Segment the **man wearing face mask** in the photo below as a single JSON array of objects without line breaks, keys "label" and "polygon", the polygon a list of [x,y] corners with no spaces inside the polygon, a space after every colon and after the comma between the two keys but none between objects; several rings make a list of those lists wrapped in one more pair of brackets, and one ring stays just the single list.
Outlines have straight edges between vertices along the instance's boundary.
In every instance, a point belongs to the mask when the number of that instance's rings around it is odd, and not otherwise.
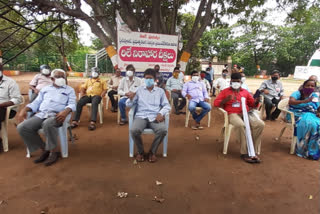
[{"label": "man wearing face mask", "polygon": [[[178,67],[174,68],[174,69],[172,77],[170,77],[167,81],[166,86],[166,90],[171,91],[171,98],[172,98],[175,109],[175,113],[178,115],[179,115],[186,104],[186,99],[182,96],[181,91],[183,86],[183,82],[180,78],[179,80],[179,72],[180,72]],[[178,105],[179,101],[179,98],[182,98],[180,105]]]},{"label": "man wearing face mask", "polygon": [[242,82],[241,87],[242,88],[246,90],[250,93],[251,93],[251,92],[247,84],[245,83],[246,79],[244,72],[239,73],[241,74],[241,84]]},{"label": "man wearing face mask", "polygon": [[40,90],[44,87],[52,84],[52,81],[50,76],[51,70],[49,66],[47,65],[41,65],[40,68],[40,74],[35,75],[31,82],[29,83],[29,87],[32,91],[32,93],[31,98],[29,102],[32,102],[38,95]]},{"label": "man wearing face mask", "polygon": [[[195,130],[200,129],[198,130],[204,129],[202,128],[204,127],[200,126],[200,122],[204,116],[210,112],[211,108],[210,104],[207,102],[209,102],[209,98],[208,93],[204,84],[204,83],[199,81],[200,79],[199,73],[196,71],[191,72],[192,80],[184,84],[183,88],[182,93],[183,96],[189,99],[189,110],[191,113],[195,121],[195,125],[191,128]],[[197,107],[201,107],[202,109],[201,113],[197,115],[196,108]]]},{"label": "man wearing face mask", "polygon": [[[278,70],[274,70],[271,75],[271,79],[264,81],[261,85],[259,89],[260,92],[263,93],[266,112],[266,120],[274,120],[278,117],[281,112],[277,107],[278,104],[283,97],[284,96],[284,92],[282,84],[279,80],[280,76],[279,72]],[[272,106],[276,106],[276,110],[271,114]]]},{"label": "man wearing face mask", "polygon": [[143,145],[141,135],[144,129],[148,127],[152,129],[155,133],[155,137],[150,149],[148,153],[148,161],[152,163],[157,161],[156,154],[157,150],[167,133],[166,127],[164,121],[165,117],[164,116],[170,112],[170,105],[165,94],[164,90],[158,87],[154,87],[156,76],[156,72],[152,69],[147,69],[144,74],[144,80],[145,82],[144,86],[139,87],[135,94],[127,100],[125,104],[129,107],[132,107],[132,105],[137,105],[137,109],[132,126],[130,132],[133,139],[137,147],[138,153],[136,156],[136,160],[140,162],[144,161],[145,157]]},{"label": "man wearing face mask", "polygon": [[228,77],[228,70],[226,69],[225,68],[222,72],[222,77],[218,78],[215,82],[214,80],[213,87],[214,87],[220,91],[221,91],[229,87],[230,85],[230,79],[226,78]]},{"label": "man wearing face mask", "polygon": [[165,87],[165,81],[163,76],[161,72],[160,71],[160,67],[157,63],[154,67],[154,69],[156,73],[156,82],[157,86],[164,89]]},{"label": "man wearing face mask", "polygon": [[[246,108],[248,112],[249,112],[250,108],[254,108],[258,103],[247,90],[241,88],[241,73],[233,73],[231,76],[231,87],[228,88],[220,92],[214,102],[214,106],[222,108],[228,112],[229,118],[229,123],[233,125],[238,131],[237,134],[238,134],[237,139],[240,139],[240,149],[241,157],[245,162],[252,163],[260,163],[261,161],[258,156],[252,157],[248,157],[247,144],[245,130],[245,125],[243,119],[242,109],[241,102],[241,97],[246,97]],[[249,113],[248,116],[250,122],[251,130],[255,151],[257,151],[261,143],[261,137],[264,127],[264,122],[258,117],[253,114]]]},{"label": "man wearing face mask", "polygon": [[[7,107],[18,104],[20,104],[22,101],[20,92],[19,87],[15,80],[12,79],[4,75],[3,74],[2,64],[0,64],[0,132],[1,130],[1,122],[5,121],[6,115]],[[9,117],[10,119],[14,117],[16,114],[17,109],[12,109],[10,112]],[[1,137],[0,140],[0,146],[2,142],[2,141]]]},{"label": "man wearing face mask", "polygon": [[98,110],[98,106],[107,92],[107,86],[106,81],[101,80],[99,77],[99,68],[95,67],[91,69],[91,78],[87,79],[85,83],[82,86],[80,92],[80,97],[81,97],[77,104],[76,112],[74,115],[73,121],[71,126],[72,128],[76,128],[79,124],[80,119],[83,107],[88,103],[91,103],[91,118],[89,126],[88,124],[88,128],[91,132],[92,131],[96,129],[96,123]]},{"label": "man wearing face mask", "polygon": [[[76,97],[74,89],[66,84],[66,74],[64,70],[60,69],[54,69],[51,73],[53,84],[45,87],[40,90],[39,94],[35,100],[20,111],[18,118],[20,123],[17,128],[19,134],[22,138],[30,153],[34,152],[39,149],[41,149],[42,153],[40,157],[33,162],[35,163],[40,163],[45,162],[45,166],[49,166],[55,163],[61,156],[57,149],[58,141],[58,128],[61,127],[68,114],[76,110]],[[45,143],[38,133],[38,129],[43,129],[45,137]],[[32,112],[36,114],[25,121],[28,112]]]},{"label": "man wearing face mask", "polygon": [[135,74],[135,70],[134,66],[131,64],[126,67],[126,77],[121,80],[119,85],[118,92],[118,93],[121,97],[119,102],[119,106],[121,117],[121,119],[119,125],[124,125],[127,123],[126,108],[126,102],[128,98],[130,99],[134,97],[136,91],[141,84],[142,86],[142,82],[140,78],[134,76]]},{"label": "man wearing face mask", "polygon": [[200,76],[200,82],[203,82],[205,85],[208,92],[208,94],[211,90],[211,85],[209,81],[205,78],[206,76],[206,72],[205,71],[201,71]]}]

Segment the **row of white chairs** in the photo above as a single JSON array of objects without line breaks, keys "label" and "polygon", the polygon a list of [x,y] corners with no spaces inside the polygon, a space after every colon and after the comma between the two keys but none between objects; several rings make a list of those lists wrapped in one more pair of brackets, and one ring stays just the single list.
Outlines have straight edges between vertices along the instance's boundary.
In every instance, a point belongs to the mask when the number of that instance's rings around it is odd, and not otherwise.
[{"label": "row of white chairs", "polygon": [[[290,154],[293,154],[295,151],[296,142],[296,138],[294,135],[294,127],[295,125],[294,114],[288,110],[288,105],[289,97],[280,101],[278,108],[285,114],[290,114],[292,120],[289,122],[284,119],[285,122],[283,127],[280,132],[278,139],[280,140],[284,132],[287,128],[291,130],[292,141],[291,143]],[[59,128],[59,140],[60,140],[62,156],[66,158],[68,155],[68,132],[73,143],[74,142],[69,122],[71,118],[71,113],[65,121],[62,127]],[[8,137],[7,133],[8,129],[8,123],[16,121],[13,119],[9,119],[10,110],[13,108],[19,108],[24,102],[24,98],[21,104],[8,107],[7,110],[6,119],[2,122],[1,135],[3,142],[3,149],[5,153],[9,150],[8,143]],[[224,110],[220,108],[218,109],[223,113],[224,117],[224,125],[222,131],[224,134],[224,139],[223,154],[227,154],[228,146],[231,134],[232,126],[229,122],[228,113]],[[136,109],[135,105],[129,112],[129,130],[131,126],[134,116]],[[131,157],[133,156],[134,144],[129,132],[129,156]],[[163,156],[165,157],[167,156],[168,138],[168,132],[163,143]],[[167,131],[169,131],[169,114],[165,115]],[[153,131],[150,129],[145,129],[143,134],[153,134]],[[208,117],[208,127],[210,127],[210,121],[211,115],[209,112]],[[260,147],[256,154],[260,154],[261,152]],[[27,151],[27,157],[30,157],[30,153]],[[41,130],[38,132],[43,133],[43,131]],[[119,98],[118,94],[117,96],[118,100]],[[190,116],[186,116],[187,119]],[[103,104],[100,105],[103,107]],[[103,112],[103,110],[100,111]]]}]

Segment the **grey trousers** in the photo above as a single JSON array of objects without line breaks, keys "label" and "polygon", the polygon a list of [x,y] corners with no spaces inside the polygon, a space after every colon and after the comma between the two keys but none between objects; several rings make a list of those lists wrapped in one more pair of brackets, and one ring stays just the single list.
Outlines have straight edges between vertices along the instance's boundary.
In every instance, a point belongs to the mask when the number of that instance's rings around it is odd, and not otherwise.
[{"label": "grey trousers", "polygon": [[[186,98],[183,97],[181,93],[182,92],[172,92],[171,95],[173,100],[174,108],[175,106],[175,111],[178,112],[183,109],[186,104]],[[179,106],[178,107],[179,98],[182,98],[182,100]]]},{"label": "grey trousers", "polygon": [[[62,124],[57,123],[55,117],[51,117],[47,119],[42,119],[35,116],[34,116],[17,125],[17,129],[19,134],[22,138],[27,147],[31,153],[39,149],[43,149],[48,151],[52,150],[57,147],[58,143],[58,128],[62,126]],[[44,142],[43,141],[38,132],[42,127],[46,139],[46,143]]]},{"label": "grey trousers", "polygon": [[141,136],[142,133],[145,128],[150,128],[154,131],[155,135],[155,137],[151,146],[150,151],[152,154],[156,154],[157,150],[167,133],[166,127],[164,122],[159,123],[153,122],[149,122],[147,119],[135,118],[132,125],[130,132],[134,142],[136,144],[139,155],[144,153],[144,148]]}]

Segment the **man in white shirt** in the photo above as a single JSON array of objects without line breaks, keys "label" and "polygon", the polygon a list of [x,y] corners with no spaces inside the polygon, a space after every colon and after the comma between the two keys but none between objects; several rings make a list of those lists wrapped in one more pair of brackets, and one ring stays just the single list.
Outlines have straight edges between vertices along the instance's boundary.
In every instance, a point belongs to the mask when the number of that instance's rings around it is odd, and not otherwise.
[{"label": "man in white shirt", "polygon": [[242,71],[240,74],[241,74],[241,84],[242,82],[241,87],[242,88],[246,90],[250,93],[252,94],[252,93],[249,88],[247,84],[245,83],[246,79],[245,75]]},{"label": "man in white shirt", "polygon": [[136,91],[141,84],[141,79],[137,77],[134,76],[135,72],[135,67],[131,64],[126,67],[126,77],[121,79],[118,89],[118,94],[123,97],[121,97],[119,103],[119,107],[121,116],[121,120],[119,125],[123,125],[127,123],[126,108],[126,102],[129,97],[130,99],[134,97]]},{"label": "man in white shirt", "polygon": [[[0,63],[0,131],[1,129],[1,124],[5,119],[6,115],[7,107],[14,105],[19,104],[23,101],[22,100],[18,84],[12,79],[8,77],[3,75],[2,66]],[[9,113],[9,118],[13,118],[16,114],[16,110],[11,110],[10,115]],[[0,142],[1,144],[2,140],[0,137]]]},{"label": "man in white shirt", "polygon": [[[173,75],[167,81],[166,86],[166,90],[170,91],[171,93],[171,98],[172,98],[175,109],[175,113],[178,115],[182,112],[179,112],[183,109],[186,104],[186,99],[182,96],[181,92],[183,85],[183,80],[179,79],[179,69],[176,67],[173,72]],[[178,105],[179,99],[180,97],[182,100],[180,104],[181,105]]]},{"label": "man in white shirt", "polygon": [[221,91],[229,87],[230,87],[230,79],[227,78],[228,74],[228,70],[224,69],[222,72],[222,77],[218,78],[215,82],[214,80],[213,87],[219,89]]}]

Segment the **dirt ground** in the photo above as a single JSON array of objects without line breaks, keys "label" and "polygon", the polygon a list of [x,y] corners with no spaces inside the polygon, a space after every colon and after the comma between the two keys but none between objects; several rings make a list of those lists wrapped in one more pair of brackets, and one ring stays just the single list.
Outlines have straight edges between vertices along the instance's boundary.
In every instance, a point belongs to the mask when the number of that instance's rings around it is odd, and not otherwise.
[{"label": "dirt ground", "polygon": [[[251,165],[243,162],[239,156],[239,144],[234,137],[231,137],[227,156],[222,154],[223,139],[220,134],[223,123],[222,113],[213,108],[211,127],[201,131],[195,131],[184,127],[184,115],[171,115],[167,158],[160,157],[158,162],[154,164],[146,163],[133,164],[133,159],[128,157],[128,126],[117,126],[116,121],[116,114],[105,109],[104,122],[103,126],[99,124],[97,130],[90,133],[87,128],[88,111],[84,110],[80,127],[72,131],[78,138],[74,144],[69,143],[69,158],[61,160],[56,164],[47,168],[42,165],[35,165],[32,160],[40,154],[35,153],[31,159],[25,158],[26,149],[13,124],[9,128],[9,152],[0,154],[0,214],[34,214],[38,213],[63,214],[75,213],[79,214],[104,213],[146,213],[150,214],[177,213],[194,213],[198,214],[219,213],[264,213],[268,214],[299,213],[319,214],[319,177],[320,173],[319,162],[302,159],[294,155],[289,155],[290,144],[289,131],[285,132],[281,142],[275,140],[283,124],[279,120],[275,122],[266,122],[262,145],[261,164]],[[27,84],[33,76],[29,74],[15,77],[21,88],[23,94],[27,94]],[[295,81],[284,81],[287,96],[301,84]],[[252,90],[256,89],[263,80],[254,80],[248,79],[248,85]],[[116,197],[119,191],[127,192],[129,197],[121,199]],[[68,82],[73,86],[77,86],[82,80],[71,78]],[[144,136],[146,148],[151,144],[152,136]],[[162,203],[153,201],[154,196],[166,199]],[[163,185],[157,186],[155,181],[161,181]],[[196,141],[196,135],[201,139]],[[159,154],[163,153],[161,147]]]}]

